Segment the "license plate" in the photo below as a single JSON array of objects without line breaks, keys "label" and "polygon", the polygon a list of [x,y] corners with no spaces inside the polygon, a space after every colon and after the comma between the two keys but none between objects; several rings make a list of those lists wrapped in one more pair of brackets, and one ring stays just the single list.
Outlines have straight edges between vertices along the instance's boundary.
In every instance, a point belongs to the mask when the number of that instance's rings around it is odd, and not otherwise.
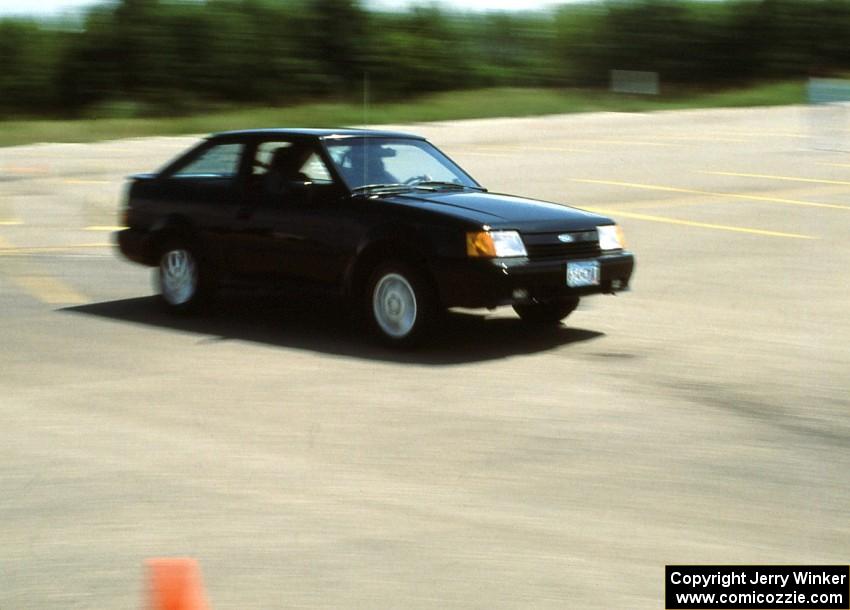
[{"label": "license plate", "polygon": [[566,278],[568,287],[576,287],[597,286],[600,282],[600,269],[598,261],[572,261],[567,263],[567,269]]}]

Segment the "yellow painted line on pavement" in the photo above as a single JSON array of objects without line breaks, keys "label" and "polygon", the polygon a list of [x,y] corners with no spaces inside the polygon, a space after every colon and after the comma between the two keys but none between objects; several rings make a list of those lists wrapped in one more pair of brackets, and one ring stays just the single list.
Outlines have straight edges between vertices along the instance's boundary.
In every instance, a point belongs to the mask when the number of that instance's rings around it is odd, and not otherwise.
[{"label": "yellow painted line on pavement", "polygon": [[85,185],[106,184],[110,184],[112,181],[103,180],[77,179],[65,179],[62,181],[66,184]]},{"label": "yellow painted line on pavement", "polygon": [[471,145],[467,147],[460,148],[455,150],[461,150],[469,152],[474,151],[500,153],[513,153],[522,151],[522,147],[511,145]]},{"label": "yellow painted line on pavement", "polygon": [[656,138],[666,140],[676,140],[696,142],[715,142],[738,143],[746,143],[752,141],[748,139],[729,137],[680,135],[655,135]]},{"label": "yellow painted line on pavement", "polygon": [[89,231],[94,231],[111,232],[118,231],[128,228],[125,226],[119,226],[97,225],[92,225],[84,228],[84,230]]},{"label": "yellow painted line on pavement", "polygon": [[756,195],[748,195],[740,193],[731,193],[717,192],[657,185],[605,180],[581,179],[571,179],[571,181],[583,183],[619,186],[637,189],[695,194],[723,198],[739,199],[762,202],[834,209],[850,210],[850,206],[808,201]]},{"label": "yellow painted line on pavement", "polygon": [[507,152],[496,152],[488,151],[490,152],[475,151],[466,150],[462,151],[451,151],[451,155],[462,156],[477,156],[494,157],[507,158],[511,156],[511,153]]},{"label": "yellow painted line on pavement", "polygon": [[699,173],[722,176],[760,178],[773,180],[810,183],[814,183],[838,185],[850,185],[850,181],[823,179],[818,179],[786,176],[750,173],[729,172],[713,171],[700,171]]},{"label": "yellow painted line on pavement", "polygon": [[552,146],[542,146],[532,145],[530,146],[510,146],[498,147],[496,146],[476,147],[476,149],[458,149],[452,153],[487,156],[499,156],[503,157],[528,152],[538,151],[543,152],[592,153],[592,150],[568,147]]},{"label": "yellow painted line on pavement", "polygon": [[566,152],[589,153],[594,151],[589,150],[574,148],[562,147],[542,146],[538,146],[533,146],[523,147],[523,150],[537,151],[548,152]]},{"label": "yellow painted line on pavement", "polygon": [[816,162],[816,164],[825,166],[838,167],[846,168],[850,168],[850,164],[844,163],[838,163],[820,162]]},{"label": "yellow painted line on pavement", "polygon": [[665,223],[717,230],[750,234],[764,236],[811,240],[819,238],[813,236],[760,229],[700,222],[646,214],[628,212],[617,209],[590,207],[582,207],[582,209],[594,212],[641,220]]},{"label": "yellow painted line on pavement", "polygon": [[725,130],[717,133],[725,135],[751,137],[777,137],[792,138],[807,139],[811,137],[810,135],[792,132],[770,131],[760,131],[756,132],[728,130]]},{"label": "yellow painted line on pavement", "polygon": [[565,147],[541,146],[532,145],[534,146],[493,147],[480,148],[481,151],[492,153],[497,153],[502,155],[523,153],[530,151],[553,152],[568,152],[589,153],[594,152],[590,150]]},{"label": "yellow painted line on pavement", "polygon": [[[2,273],[14,284],[38,300],[48,304],[82,304],[88,302],[87,298],[64,281],[51,275],[40,266],[34,263],[28,263],[3,267]],[[16,248],[0,237],[0,250],[15,250]]]},{"label": "yellow painted line on pavement", "polygon": [[465,149],[452,152],[452,154],[508,158],[519,154],[523,151],[519,148],[499,147],[476,147],[471,149]]},{"label": "yellow painted line on pavement", "polygon": [[35,166],[13,165],[9,165],[2,168],[2,171],[13,174],[24,175],[40,175],[49,173],[49,169],[47,166],[39,165]]},{"label": "yellow painted line on pavement", "polygon": [[69,252],[81,249],[113,248],[113,244],[107,243],[95,243],[77,244],[57,246],[40,246],[18,247],[0,242],[0,256],[18,256],[36,254],[43,254]]},{"label": "yellow painted line on pavement", "polygon": [[0,220],[0,226],[13,226],[22,225],[24,221],[17,219],[8,219],[6,220]]},{"label": "yellow painted line on pavement", "polygon": [[[691,194],[684,194],[679,197],[670,197],[646,199],[605,200],[604,205],[611,208],[622,206],[622,209],[635,210],[654,209],[661,208],[666,209],[707,205],[727,205],[729,201],[724,201],[713,195]],[[757,191],[752,194],[772,195],[779,193],[788,198],[792,198],[800,195],[805,196],[811,193],[810,187],[803,186],[798,188],[786,189],[779,191]],[[826,186],[818,192],[824,191],[829,192],[834,189],[836,193],[842,196],[846,194],[846,187],[837,186],[833,187]]]},{"label": "yellow painted line on pavement", "polygon": [[684,144],[665,142],[651,142],[640,140],[600,139],[582,138],[576,138],[565,142],[571,143],[575,142],[582,143],[607,144],[618,144],[655,147],[683,147]]},{"label": "yellow painted line on pavement", "polygon": [[87,303],[88,299],[62,280],[51,276],[33,275],[14,275],[9,277],[14,283],[34,297],[47,304],[80,304]]},{"label": "yellow painted line on pavement", "polygon": [[716,198],[703,196],[695,196],[693,197],[671,198],[648,200],[640,200],[636,204],[634,200],[628,201],[618,201],[606,202],[607,207],[621,206],[628,211],[661,208],[668,209],[672,208],[691,207],[705,205]]}]

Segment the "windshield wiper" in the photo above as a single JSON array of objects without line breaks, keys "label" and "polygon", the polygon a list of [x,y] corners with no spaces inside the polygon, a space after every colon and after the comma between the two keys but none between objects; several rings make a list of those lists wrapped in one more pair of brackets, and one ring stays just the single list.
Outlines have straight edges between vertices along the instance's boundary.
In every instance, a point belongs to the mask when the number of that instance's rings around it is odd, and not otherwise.
[{"label": "windshield wiper", "polygon": [[367,192],[377,190],[397,189],[408,190],[413,187],[399,183],[379,183],[375,184],[369,184],[351,188],[351,193]]},{"label": "windshield wiper", "polygon": [[434,190],[440,188],[450,188],[462,190],[469,189],[480,191],[485,191],[484,187],[460,184],[455,182],[439,181],[422,181],[411,184],[412,187],[430,189]]},{"label": "windshield wiper", "polygon": [[478,191],[486,191],[484,187],[460,184],[455,182],[439,181],[422,181],[407,184],[403,183],[378,183],[359,186],[351,189],[351,193],[361,193],[377,191],[390,191],[418,189],[431,190],[436,190],[446,188],[461,190],[470,189]]}]

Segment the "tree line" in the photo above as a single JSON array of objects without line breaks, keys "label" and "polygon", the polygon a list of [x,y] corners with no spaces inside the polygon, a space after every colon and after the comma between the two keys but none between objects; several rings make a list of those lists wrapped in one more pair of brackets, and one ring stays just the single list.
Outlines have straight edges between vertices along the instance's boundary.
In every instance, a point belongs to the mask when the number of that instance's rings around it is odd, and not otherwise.
[{"label": "tree line", "polygon": [[850,0],[615,0],[570,4],[544,12],[461,13],[429,5],[400,12],[368,11],[356,0],[212,0],[189,2],[162,0],[118,0],[90,8],[77,20],[0,19],[0,116],[38,115],[87,116],[113,112],[175,114],[223,104],[282,105],[317,99],[360,99],[366,81],[371,99],[399,98],[425,92],[496,86],[572,87],[605,86],[611,69],[658,71],[663,84],[724,87],[754,80],[838,74],[850,67]]}]

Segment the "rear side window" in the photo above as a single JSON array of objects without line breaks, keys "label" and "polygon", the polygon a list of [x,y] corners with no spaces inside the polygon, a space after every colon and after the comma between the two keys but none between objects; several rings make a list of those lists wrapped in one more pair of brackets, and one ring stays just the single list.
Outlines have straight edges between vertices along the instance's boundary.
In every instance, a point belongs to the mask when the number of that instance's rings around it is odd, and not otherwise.
[{"label": "rear side window", "polygon": [[175,170],[171,175],[177,177],[234,177],[238,172],[244,144],[234,143],[228,143],[212,146],[204,150],[201,154]]}]

